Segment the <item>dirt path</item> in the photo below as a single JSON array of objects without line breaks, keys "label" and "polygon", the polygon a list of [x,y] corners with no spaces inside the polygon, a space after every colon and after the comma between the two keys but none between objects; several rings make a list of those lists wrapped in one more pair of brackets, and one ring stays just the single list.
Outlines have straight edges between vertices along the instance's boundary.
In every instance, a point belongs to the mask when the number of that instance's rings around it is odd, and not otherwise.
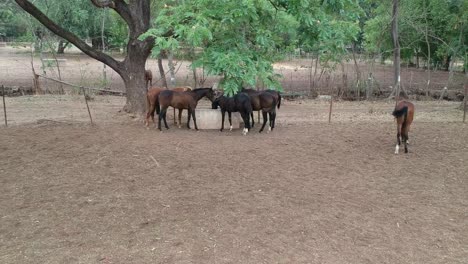
[{"label": "dirt path", "polygon": [[[98,126],[90,127],[81,102],[68,98],[51,103],[46,97],[9,98],[13,127],[0,129],[0,263],[465,263],[468,259],[466,214],[468,206],[468,127],[460,123],[462,111],[456,110],[458,104],[417,103],[416,119],[410,135],[410,154],[394,155],[395,129],[390,113],[393,103],[336,103],[333,124],[327,124],[327,102],[286,102],[278,112],[278,128],[271,134],[257,134],[258,126],[247,136],[241,136],[241,132],[195,131],[172,128],[161,133],[153,129],[145,130],[141,123],[117,111],[122,104],[117,98],[97,97],[91,106]],[[79,113],[72,117],[53,114],[61,110]],[[54,121],[36,121],[43,118]]]}]

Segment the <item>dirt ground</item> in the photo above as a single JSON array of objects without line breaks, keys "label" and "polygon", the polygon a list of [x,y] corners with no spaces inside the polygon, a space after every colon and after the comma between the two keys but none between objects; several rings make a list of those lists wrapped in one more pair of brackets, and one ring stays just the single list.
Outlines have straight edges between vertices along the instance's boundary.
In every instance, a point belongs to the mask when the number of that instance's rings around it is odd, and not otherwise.
[{"label": "dirt ground", "polygon": [[[390,114],[394,102],[335,102],[332,123],[328,124],[328,103],[317,101],[285,101],[277,115],[277,126],[273,132],[258,134],[258,125],[246,136],[241,136],[241,129],[232,132],[206,131],[195,132],[171,126],[170,130],[160,132],[153,128],[146,130],[140,120],[117,111],[123,106],[123,98],[98,96],[90,104],[95,126],[90,126],[85,106],[80,96],[24,96],[7,99],[10,127],[0,126],[0,263],[468,263],[468,221],[468,126],[461,123],[460,103],[438,102],[416,102],[416,114],[410,135],[410,154],[393,155],[395,140],[395,124]],[[207,107],[209,103],[203,101],[199,107]]]}]

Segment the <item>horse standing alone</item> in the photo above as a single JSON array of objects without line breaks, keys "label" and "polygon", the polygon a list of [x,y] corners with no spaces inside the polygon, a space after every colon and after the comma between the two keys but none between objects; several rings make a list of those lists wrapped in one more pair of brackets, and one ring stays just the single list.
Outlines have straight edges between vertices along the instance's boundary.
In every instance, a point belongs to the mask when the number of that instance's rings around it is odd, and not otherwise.
[{"label": "horse standing alone", "polygon": [[411,124],[413,120],[415,108],[411,102],[405,101],[400,101],[396,106],[392,114],[396,118],[397,122],[397,143],[395,149],[395,154],[399,154],[399,149],[401,144],[401,140],[404,142],[405,153],[408,153],[408,147],[407,149],[408,139],[408,134]]}]

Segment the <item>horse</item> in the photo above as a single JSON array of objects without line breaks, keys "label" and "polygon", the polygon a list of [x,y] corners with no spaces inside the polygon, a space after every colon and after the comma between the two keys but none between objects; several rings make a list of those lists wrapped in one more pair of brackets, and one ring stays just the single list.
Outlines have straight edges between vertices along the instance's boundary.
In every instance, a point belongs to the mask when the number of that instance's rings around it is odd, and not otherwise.
[{"label": "horse", "polygon": [[210,101],[214,101],[214,92],[212,88],[200,88],[189,91],[182,92],[178,92],[171,90],[165,90],[160,93],[157,101],[156,102],[156,107],[159,114],[158,129],[161,130],[161,120],[164,120],[164,122],[166,129],[170,129],[169,128],[166,121],[166,116],[167,108],[171,106],[180,110],[183,109],[188,109],[188,119],[187,126],[190,130],[190,119],[192,115],[194,123],[195,129],[198,130],[195,114],[195,109],[197,105],[199,100],[203,97],[207,97]]},{"label": "horse", "polygon": [[[249,96],[251,100],[252,106],[253,111],[262,111],[263,119],[263,123],[262,127],[259,131],[260,134],[266,125],[267,117],[267,113],[269,116],[270,122],[268,131],[272,131],[274,129],[276,116],[276,108],[278,104],[274,94],[270,92],[266,91],[257,91],[250,89],[243,89]],[[251,113],[252,121],[252,128],[254,127],[254,123],[253,112]]]},{"label": "horse", "polygon": [[[193,89],[189,86],[186,86],[182,87],[178,87],[171,89],[172,91],[181,92],[191,91]],[[178,122],[178,127],[181,128],[181,123],[182,109],[179,109],[178,115],[178,119],[179,123]],[[173,112],[174,124],[177,125],[176,119],[175,108],[173,108]]]},{"label": "horse", "polygon": [[396,118],[397,124],[397,143],[395,149],[395,154],[399,154],[399,148],[401,144],[401,140],[403,140],[405,151],[405,153],[408,153],[408,147],[407,149],[408,141],[408,134],[411,124],[413,120],[415,109],[414,105],[410,102],[406,101],[400,101],[396,106],[392,114]]},{"label": "horse", "polygon": [[[159,94],[163,91],[168,89],[158,87],[152,87],[148,90],[147,95],[147,109],[145,125],[148,127],[149,125],[149,119],[151,116],[153,123],[155,123],[154,119],[154,115],[155,111],[159,116],[159,109],[156,107]],[[172,89],[172,91],[182,92],[185,91],[190,91],[191,87],[186,86],[184,87],[177,87]],[[180,127],[181,117],[181,111],[183,110],[179,110],[179,125]],[[176,123],[175,116],[175,108],[174,111],[174,123]]]},{"label": "horse", "polygon": [[240,112],[242,118],[244,122],[243,136],[247,134],[250,127],[250,116],[252,112],[252,106],[250,98],[246,93],[239,93],[232,97],[218,96],[212,103],[212,109],[217,109],[219,105],[221,109],[222,117],[222,122],[220,131],[224,130],[225,113],[228,112],[228,116],[230,125],[230,131],[232,131],[232,125],[231,112]]},{"label": "horse", "polygon": [[[263,92],[267,92],[273,94],[277,102],[277,108],[280,109],[281,101],[281,95],[278,91],[270,89],[266,89],[268,90],[263,90]],[[242,88],[241,92],[249,93],[250,91],[251,93],[260,92],[253,89],[243,88]]]},{"label": "horse", "polygon": [[152,82],[153,76],[151,70],[145,70],[145,74],[144,76],[146,84],[146,88],[148,89],[148,83],[150,83],[150,87],[152,86]]},{"label": "horse", "polygon": [[165,88],[157,87],[152,87],[148,90],[147,95],[147,109],[145,123],[146,127],[150,126],[149,125],[149,120],[150,116],[151,118],[154,124],[155,123],[154,119],[154,115],[155,111],[159,114],[159,110],[156,109],[156,102],[160,93],[165,90],[167,90]]},{"label": "horse", "polygon": [[[268,90],[258,91],[253,89],[243,88],[242,88],[241,92],[244,92],[250,95],[251,94],[253,94],[261,92],[266,92],[272,94],[277,102],[277,108],[280,109],[281,101],[281,94],[277,91],[269,89]],[[253,111],[251,115],[252,121],[252,127],[254,126],[254,122]]]}]

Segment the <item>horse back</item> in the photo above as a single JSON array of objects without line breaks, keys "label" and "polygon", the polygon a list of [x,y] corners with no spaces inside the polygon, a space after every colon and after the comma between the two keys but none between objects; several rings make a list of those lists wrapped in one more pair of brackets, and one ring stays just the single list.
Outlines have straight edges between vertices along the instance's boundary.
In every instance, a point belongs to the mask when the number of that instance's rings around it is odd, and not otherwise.
[{"label": "horse back", "polygon": [[196,101],[190,93],[191,92],[179,92],[171,90],[165,90],[161,92],[159,96],[159,100],[161,107],[166,107],[171,106],[175,108],[182,109],[187,109],[190,107],[194,108],[195,107],[197,102]]},{"label": "horse back", "polygon": [[268,92],[263,92],[259,94],[259,96],[260,104],[262,109],[269,112],[272,111],[274,111],[276,108],[276,102],[277,102],[274,95]]},{"label": "horse back", "polygon": [[166,90],[163,88],[157,87],[153,86],[155,87],[151,87],[147,92],[147,97],[149,101],[154,103],[154,102],[159,95],[163,90]]}]

